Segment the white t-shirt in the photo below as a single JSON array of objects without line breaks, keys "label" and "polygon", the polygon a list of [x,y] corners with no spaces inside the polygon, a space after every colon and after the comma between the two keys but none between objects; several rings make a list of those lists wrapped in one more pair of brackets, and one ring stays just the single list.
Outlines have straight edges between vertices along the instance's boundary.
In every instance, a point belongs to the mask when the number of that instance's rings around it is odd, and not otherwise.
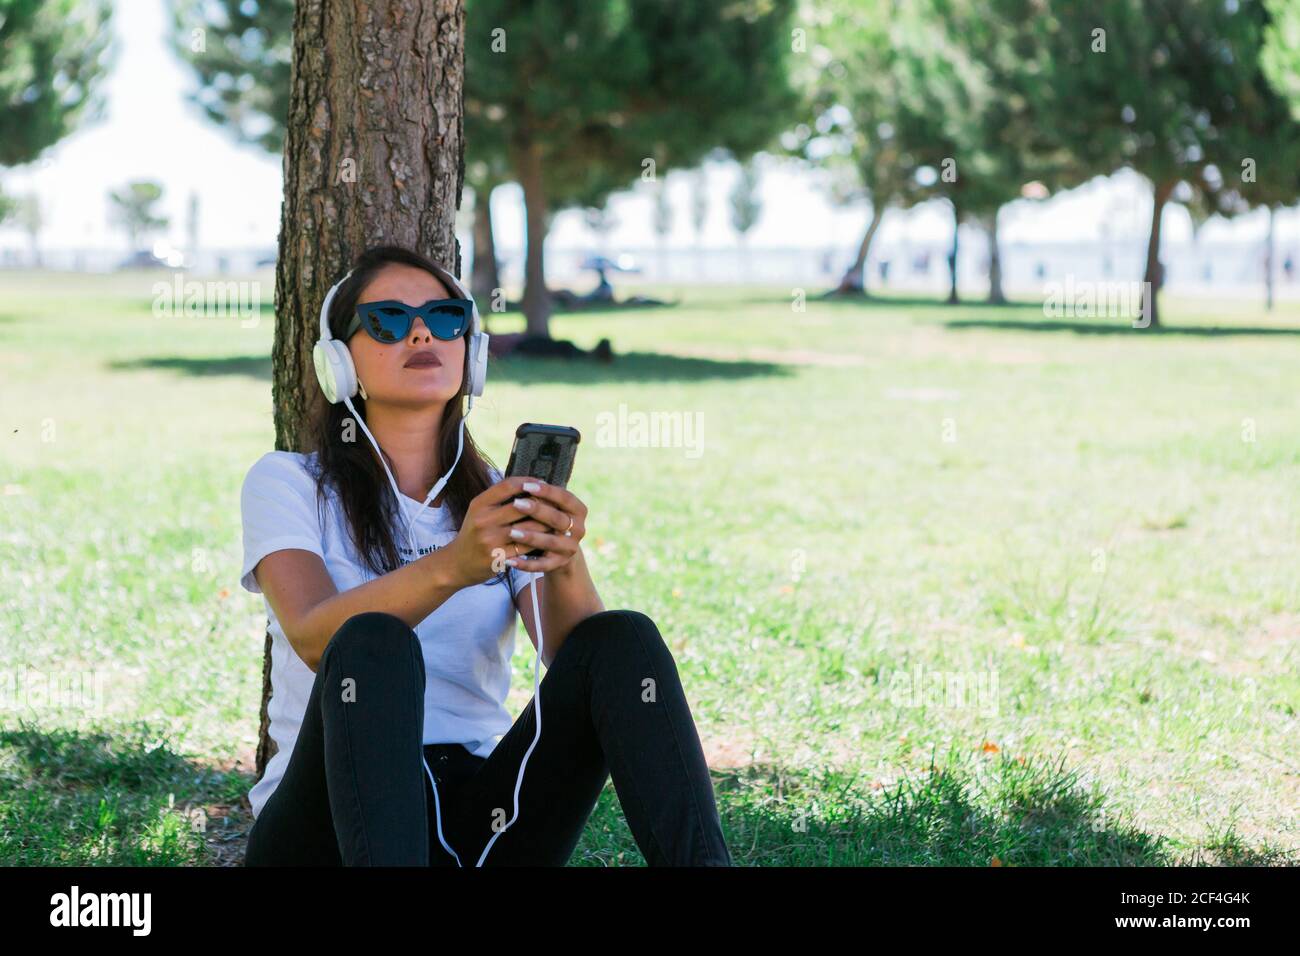
[{"label": "white t-shirt", "polygon": [[[422,743],[460,743],[476,755],[487,757],[513,722],[504,704],[511,682],[510,662],[515,642],[515,608],[504,578],[495,575],[483,583],[457,591],[414,629],[421,643],[426,673]],[[319,512],[314,474],[316,453],[267,452],[249,469],[241,489],[243,540],[242,587],[254,593],[262,593],[252,572],[257,563],[268,554],[282,549],[302,549],[320,555],[339,593],[351,589],[377,577],[355,552],[338,496],[330,486],[323,521]],[[268,703],[269,733],[279,746],[261,778],[248,793],[255,818],[285,773],[316,676],[291,646],[264,596],[272,640],[271,697]],[[412,532],[420,555],[449,544],[457,534],[447,505],[427,506],[421,513]],[[519,601],[527,598],[528,573],[509,568]],[[403,525],[394,536],[402,561],[412,560]],[[403,494],[405,515],[413,515],[421,503]],[[493,482],[499,481],[502,473],[492,468]]]}]

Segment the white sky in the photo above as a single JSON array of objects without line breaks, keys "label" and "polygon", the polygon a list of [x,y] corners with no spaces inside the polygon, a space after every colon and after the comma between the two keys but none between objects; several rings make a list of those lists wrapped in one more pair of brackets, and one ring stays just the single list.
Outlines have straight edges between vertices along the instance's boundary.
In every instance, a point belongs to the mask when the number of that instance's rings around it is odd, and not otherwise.
[{"label": "white sky", "polygon": [[[40,243],[47,249],[126,247],[125,237],[107,225],[107,192],[133,179],[155,179],[165,187],[160,209],[171,218],[170,242],[184,247],[186,208],[192,191],[200,198],[200,244],[209,248],[273,247],[278,233],[282,186],[280,157],[238,143],[183,99],[195,80],[165,45],[168,20],[163,0],[133,0],[116,5],[113,25],[121,48],[116,68],[106,83],[106,119],[77,131],[31,165],[0,171],[0,183],[10,195],[34,191],[41,197],[46,225]],[[1111,240],[1145,236],[1150,207],[1149,192],[1139,176],[1125,172],[1041,204],[1020,203],[1003,211],[1001,238],[1005,241],[1083,241],[1101,238],[1107,223]],[[817,187],[815,174],[770,166],[761,180],[762,217],[748,238],[749,247],[855,245],[869,216],[866,204],[833,210]],[[610,234],[609,248],[653,246],[652,205],[638,190],[613,196],[610,206],[621,224]],[[709,165],[710,213],[702,244],[717,248],[734,246],[738,240],[729,223],[729,193],[738,168],[726,163]],[[880,237],[885,243],[906,233],[912,241],[947,238],[952,225],[948,205],[934,202],[907,214],[890,214]],[[495,191],[493,210],[499,246],[518,248],[523,234],[522,193],[510,184]],[[670,173],[666,179],[674,211],[674,229],[668,243],[692,246],[698,243],[690,223],[688,175]],[[1265,213],[1257,212],[1230,223],[1214,221],[1206,225],[1201,239],[1252,242],[1264,236]],[[557,217],[550,241],[562,248],[584,245],[592,238],[579,211]],[[1177,242],[1191,238],[1190,218],[1180,207],[1165,214],[1165,241]],[[1277,217],[1278,239],[1300,237],[1300,215],[1293,210]],[[0,246],[26,247],[26,239],[11,226],[0,230]]]}]

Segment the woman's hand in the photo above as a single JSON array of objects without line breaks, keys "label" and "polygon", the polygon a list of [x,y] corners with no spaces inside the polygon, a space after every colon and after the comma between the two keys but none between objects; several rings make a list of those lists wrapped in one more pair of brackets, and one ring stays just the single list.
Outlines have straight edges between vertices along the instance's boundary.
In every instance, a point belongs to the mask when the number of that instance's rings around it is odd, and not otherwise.
[{"label": "woman's hand", "polygon": [[[505,564],[528,571],[547,572],[563,568],[572,560],[584,535],[588,510],[583,502],[567,490],[536,479],[528,479],[525,488],[533,497],[507,500],[504,508],[533,519],[518,522],[510,526],[511,541],[518,543],[519,557],[507,557]],[[545,553],[537,558],[527,558],[527,552],[536,548],[542,549]]]},{"label": "woman's hand", "polygon": [[523,485],[537,480],[522,476],[504,479],[471,499],[459,533],[446,548],[459,588],[476,585],[505,570],[507,559],[530,549],[534,545],[515,547],[516,540],[510,536],[510,528],[517,528],[529,534],[551,530],[546,524],[536,520],[520,520],[525,514],[510,502],[524,491]]}]

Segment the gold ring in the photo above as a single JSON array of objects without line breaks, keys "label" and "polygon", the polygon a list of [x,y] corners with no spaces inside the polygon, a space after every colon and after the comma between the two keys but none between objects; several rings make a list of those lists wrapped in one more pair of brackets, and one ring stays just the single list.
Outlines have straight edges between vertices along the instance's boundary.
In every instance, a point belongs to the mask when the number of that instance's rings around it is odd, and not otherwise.
[{"label": "gold ring", "polygon": [[570,523],[568,527],[563,534],[566,536],[571,536],[571,530],[574,524],[574,519],[572,515],[570,515]]}]

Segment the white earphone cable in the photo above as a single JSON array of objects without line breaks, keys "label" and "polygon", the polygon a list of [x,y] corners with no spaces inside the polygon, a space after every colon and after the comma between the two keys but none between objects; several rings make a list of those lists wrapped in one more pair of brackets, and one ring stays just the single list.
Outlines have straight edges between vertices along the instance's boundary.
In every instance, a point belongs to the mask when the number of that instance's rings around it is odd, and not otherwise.
[{"label": "white earphone cable", "polygon": [[[544,643],[542,624],[537,595],[539,572],[527,571],[532,586],[530,591],[538,640],[534,672],[534,702],[537,727],[534,738],[522,760],[514,791],[514,813],[510,819],[487,843],[475,866],[480,867],[497,838],[516,821],[519,814],[519,794],[527,761],[540,739],[542,721],[540,705],[540,659]],[[412,561],[416,559],[417,552],[413,535],[414,522],[445,485],[460,459],[463,448],[465,418],[473,406],[473,398],[471,394],[466,415],[461,418],[456,459],[448,470],[432,488],[414,518],[408,517],[399,489],[376,440],[353,405],[350,398],[345,396],[344,401],[375,449],[393,490],[398,509],[402,512]],[[422,746],[422,762],[434,793],[435,821],[439,842],[455,859],[458,866],[463,867],[459,856],[447,842],[442,832],[440,802],[435,781],[424,755]]]},{"label": "white earphone cable", "polygon": [[539,572],[529,571],[531,598],[537,635],[537,651],[535,659],[534,680],[534,706],[536,718],[536,729],[534,738],[522,759],[519,773],[513,794],[514,810],[512,817],[492,837],[485,846],[476,866],[481,867],[489,851],[499,836],[515,822],[519,814],[519,794],[525,767],[540,738],[542,723],[540,704],[540,685],[539,678],[540,658],[544,644],[544,640],[537,595]]},{"label": "white earphone cable", "polygon": [[411,560],[415,560],[417,553],[412,535],[412,529],[419,516],[443,488],[460,459],[463,449],[465,419],[473,406],[472,395],[469,401],[469,408],[465,416],[461,418],[459,426],[457,455],[452,465],[432,488],[413,519],[408,516],[399,489],[376,440],[353,405],[350,398],[345,396],[344,400],[347,406],[375,449],[388,477],[398,509],[402,514],[407,533],[408,545],[412,555]]}]

